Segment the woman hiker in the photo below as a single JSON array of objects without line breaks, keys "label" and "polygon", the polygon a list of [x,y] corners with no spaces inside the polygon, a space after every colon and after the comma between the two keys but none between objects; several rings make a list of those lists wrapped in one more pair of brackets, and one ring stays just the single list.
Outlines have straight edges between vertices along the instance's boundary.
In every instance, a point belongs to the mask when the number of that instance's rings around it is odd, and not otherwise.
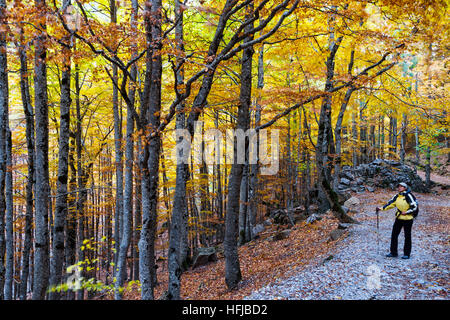
[{"label": "woman hiker", "polygon": [[385,257],[397,257],[398,255],[397,249],[398,245],[398,237],[403,227],[404,230],[405,238],[403,259],[409,259],[412,245],[411,238],[411,232],[414,219],[418,212],[418,204],[416,198],[411,192],[407,184],[402,182],[398,184],[398,193],[381,208],[376,208],[377,212],[381,210],[385,211],[395,207],[397,209],[396,216],[392,231],[390,249],[390,253]]}]

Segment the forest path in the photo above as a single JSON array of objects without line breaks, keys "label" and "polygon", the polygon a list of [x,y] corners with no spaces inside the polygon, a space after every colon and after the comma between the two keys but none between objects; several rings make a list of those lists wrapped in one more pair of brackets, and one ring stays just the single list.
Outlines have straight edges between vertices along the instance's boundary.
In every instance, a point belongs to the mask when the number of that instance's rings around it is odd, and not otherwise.
[{"label": "forest path", "polygon": [[[415,194],[419,202],[420,212],[414,223],[412,231],[412,252],[409,261],[399,258],[386,258],[385,256],[389,251],[390,238],[394,217],[393,211],[380,212],[379,231],[379,249],[377,243],[375,207],[387,201],[395,192],[385,190],[357,195],[361,202],[360,211],[353,216],[362,224],[350,226],[346,235],[329,255],[327,259],[322,258],[301,271],[288,278],[277,281],[252,293],[247,299],[370,299],[390,300],[395,299],[448,299],[450,288],[449,248],[450,238],[449,226],[450,208],[450,199],[447,193],[441,194]],[[399,257],[403,252],[403,230],[399,237]]]}]

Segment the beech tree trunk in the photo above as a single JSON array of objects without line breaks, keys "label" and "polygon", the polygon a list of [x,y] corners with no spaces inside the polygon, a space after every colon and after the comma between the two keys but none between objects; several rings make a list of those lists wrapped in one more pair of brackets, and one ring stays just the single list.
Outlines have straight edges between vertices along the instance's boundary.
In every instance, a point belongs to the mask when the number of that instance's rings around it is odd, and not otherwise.
[{"label": "beech tree trunk", "polygon": [[147,141],[143,141],[142,173],[142,222],[141,235],[139,243],[139,249],[140,255],[139,260],[140,268],[141,296],[143,300],[150,300],[154,299],[154,288],[156,284],[155,243],[157,209],[160,150],[160,135],[156,131],[160,123],[161,94],[162,58],[159,50],[162,46],[161,39],[161,17],[162,4],[161,0],[154,0],[146,3],[146,11],[151,15],[146,17],[146,26],[147,34],[150,30],[151,41],[146,44],[150,47],[153,45],[153,50],[149,50],[147,59],[149,59],[147,66],[146,77],[148,92],[148,104],[145,99],[142,107],[147,108],[146,114],[148,122],[147,130],[148,130]]},{"label": "beech tree trunk", "polygon": [[0,31],[0,300],[4,300],[5,270],[5,264],[4,266],[6,245],[5,240],[5,213],[6,207],[5,190],[6,168],[6,143],[8,122],[8,115],[9,111],[8,100],[9,93],[8,88],[8,77],[7,54],[6,27],[7,22],[6,19],[6,0],[0,0],[0,27],[2,28]]},{"label": "beech tree trunk", "polygon": [[339,182],[339,176],[341,169],[341,156],[342,152],[341,148],[342,142],[342,138],[341,134],[342,128],[342,124],[346,109],[349,102],[352,94],[355,89],[351,86],[347,91],[342,102],[334,132],[335,136],[336,155],[336,159],[334,169],[334,188],[336,188]]},{"label": "beech tree trunk", "polygon": [[[35,178],[35,170],[34,166],[35,150],[34,113],[33,107],[31,103],[30,89],[28,79],[27,56],[25,46],[22,38],[18,48],[20,64],[20,85],[22,102],[25,116],[26,126],[27,158],[27,175],[28,173],[26,188],[25,230],[24,235],[24,240],[21,264],[22,268],[21,273],[21,280],[19,286],[19,299],[24,300],[26,299],[28,281],[30,270],[29,265],[31,246],[32,248],[32,233],[33,211],[34,206],[33,193]],[[23,34],[23,30],[21,30],[21,34]]]},{"label": "beech tree trunk", "polygon": [[[322,202],[321,209],[323,210],[327,207],[331,207],[332,212],[340,221],[347,222],[354,222],[354,220],[345,213],[339,203],[337,195],[331,184],[332,183],[330,162],[330,155],[334,153],[334,145],[332,137],[331,110],[331,105],[332,101],[330,96],[326,96],[322,103],[320,116],[319,120],[318,135],[316,147],[316,163],[318,174],[319,190],[322,190],[324,196],[321,196],[319,191],[319,198]],[[331,32],[329,42],[329,54],[326,62],[327,72],[327,78],[325,86],[325,91],[330,92],[333,88],[333,83],[335,64],[335,57],[342,40],[343,36],[341,36],[335,40],[334,37],[334,33]],[[330,20],[334,20],[333,16]],[[324,205],[328,201],[327,206]]]},{"label": "beech tree trunk", "polygon": [[[71,60],[70,56],[71,52],[69,48],[63,48],[64,59],[61,82],[60,113],[59,144],[58,169],[57,176],[57,187],[54,224],[54,236],[52,246],[51,272],[50,281],[50,286],[56,286],[61,283],[63,271],[64,253],[64,230],[68,209],[67,205],[68,175],[69,139],[70,131],[70,118],[71,96]],[[59,300],[61,295],[57,290],[50,292],[49,297],[51,299]],[[65,41],[70,42],[70,37],[65,37]]]},{"label": "beech tree trunk", "polygon": [[[114,272],[115,277],[117,278],[118,264],[118,258],[120,249],[122,229],[123,207],[123,169],[122,132],[122,125],[121,110],[119,110],[119,103],[118,90],[117,86],[113,84],[112,104],[113,108],[114,122],[115,155],[116,179],[116,201],[115,206],[114,229],[114,237],[116,254],[114,260],[115,263]],[[110,19],[111,23],[117,23],[117,11],[115,3],[115,0],[110,0]],[[117,85],[118,81],[118,69],[114,63],[112,66],[112,74],[113,80]]]},{"label": "beech tree trunk", "polygon": [[[225,235],[224,244],[225,266],[225,280],[229,289],[235,289],[242,277],[241,273],[238,252],[238,224],[239,212],[240,190],[243,171],[245,164],[238,162],[237,145],[238,141],[235,134],[234,141],[234,151],[233,162],[230,174],[228,188],[228,198],[226,215],[225,220]],[[241,130],[245,133],[249,128],[250,122],[250,116],[249,112],[251,103],[252,81],[252,60],[254,52],[252,45],[243,50],[241,69],[241,84],[236,129]],[[250,14],[245,15],[247,21],[252,18],[251,12],[253,9],[251,4],[247,9]],[[245,147],[244,151],[247,155],[248,147],[248,137],[245,137]],[[251,41],[253,36],[245,38],[244,43]],[[252,28],[254,23],[249,23],[245,29]]]},{"label": "beech tree trunk", "polygon": [[5,284],[4,290],[5,300],[13,300],[13,282],[14,260],[14,244],[13,221],[14,217],[13,206],[13,195],[12,156],[12,148],[11,133],[8,123],[6,130],[6,163],[7,167],[5,181],[5,191],[6,213],[5,217],[6,251],[6,261]]},{"label": "beech tree trunk", "polygon": [[[134,84],[131,83],[128,96],[130,102],[127,106],[126,142],[125,151],[125,182],[123,196],[123,216],[121,226],[122,233],[120,239],[121,240],[118,255],[118,270],[116,276],[115,297],[116,301],[122,298],[121,286],[122,288],[127,274],[127,267],[126,260],[131,239],[133,207],[133,171],[134,149],[133,135],[134,131],[134,119],[132,111],[132,107],[134,107],[135,97],[135,91]],[[131,22],[134,33],[136,30],[136,22],[138,11],[138,5],[137,0],[132,0],[132,9]],[[133,65],[131,71],[132,82],[133,80],[134,82],[137,74],[137,69],[136,65]],[[132,49],[133,53],[132,58],[134,58],[136,54],[135,44]]]},{"label": "beech tree trunk", "polygon": [[[250,240],[254,238],[253,229],[256,223],[257,207],[258,178],[259,168],[259,130],[257,130],[256,135],[256,150],[253,150],[256,163],[249,164],[249,174],[248,197],[248,227],[250,234]],[[262,90],[264,86],[264,45],[263,43],[259,51],[258,60],[258,72],[257,89]],[[261,97],[260,93],[256,101],[255,112],[255,122],[254,124],[255,128],[259,126],[261,121],[261,108],[260,101]]]},{"label": "beech tree trunk", "polygon": [[[187,220],[188,216],[186,194],[186,185],[189,175],[189,170],[187,161],[189,157],[185,148],[182,148],[183,136],[178,136],[177,141],[178,148],[177,150],[176,181],[174,198],[173,202],[172,217],[170,227],[168,261],[169,279],[168,292],[167,296],[169,300],[180,300],[180,284],[182,271],[187,268],[188,249],[187,236],[188,221]],[[175,19],[177,23],[175,30],[175,36],[177,44],[177,48],[180,53],[184,52],[183,35],[183,12],[180,0],[175,0]],[[185,103],[183,102],[176,107],[177,111],[176,120],[176,130],[185,130]],[[182,57],[177,57],[176,64],[177,68],[176,77],[177,86],[182,86],[184,83],[184,70]]]},{"label": "beech tree trunk", "polygon": [[[330,153],[330,143],[332,134],[331,113],[331,107],[332,101],[330,95],[324,97],[322,102],[319,120],[318,134],[316,148],[316,158],[317,172],[319,176],[319,181],[326,180],[331,181]],[[335,69],[335,57],[343,37],[344,36],[340,36],[336,40],[332,31],[329,38],[329,54],[327,58],[326,65],[327,71],[326,76],[325,91],[330,92],[333,88],[333,81]],[[324,189],[321,183],[319,183],[319,211],[324,212],[330,208],[329,198],[326,194],[327,190]],[[334,21],[334,17],[330,17],[330,23]],[[334,27],[330,27],[330,30],[334,31]]]},{"label": "beech tree trunk", "polygon": [[[48,151],[49,142],[48,131],[48,107],[47,84],[46,55],[46,49],[45,44],[46,40],[45,31],[41,31],[35,41],[35,101],[36,123],[36,178],[35,207],[36,211],[35,220],[35,241],[34,264],[34,271],[33,300],[42,300],[45,298],[49,279],[49,242],[48,217],[49,195],[49,174]],[[38,8],[45,8],[45,0],[36,0],[34,5]],[[45,24],[40,27],[45,30]]]},{"label": "beech tree trunk", "polygon": [[406,152],[405,150],[406,146],[407,132],[406,134],[407,126],[407,116],[404,112],[404,114],[402,114],[402,121],[401,134],[400,153],[400,157],[401,163],[404,163],[405,159]]}]

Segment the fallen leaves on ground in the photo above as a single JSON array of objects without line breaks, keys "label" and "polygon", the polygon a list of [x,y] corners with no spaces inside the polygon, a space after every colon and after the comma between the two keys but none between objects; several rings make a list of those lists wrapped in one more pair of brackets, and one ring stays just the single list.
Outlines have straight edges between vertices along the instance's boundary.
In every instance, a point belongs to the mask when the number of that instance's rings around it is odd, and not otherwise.
[{"label": "fallen leaves on ground", "polygon": [[[239,300],[256,290],[279,279],[284,279],[294,272],[299,272],[306,266],[314,262],[321,262],[338,241],[329,241],[329,233],[338,226],[338,221],[334,217],[326,216],[321,220],[310,224],[302,222],[294,226],[288,238],[276,241],[271,241],[266,238],[278,231],[275,225],[268,227],[261,238],[250,242],[240,247],[239,252],[242,279],[237,288],[229,291],[225,283],[225,261],[223,254],[219,254],[218,260],[207,265],[186,272],[182,275],[181,288],[182,299],[191,300]],[[168,277],[166,268],[158,273],[158,285],[155,289],[155,297],[159,298],[167,289]],[[137,289],[125,294],[125,299],[140,299],[140,294]]]}]

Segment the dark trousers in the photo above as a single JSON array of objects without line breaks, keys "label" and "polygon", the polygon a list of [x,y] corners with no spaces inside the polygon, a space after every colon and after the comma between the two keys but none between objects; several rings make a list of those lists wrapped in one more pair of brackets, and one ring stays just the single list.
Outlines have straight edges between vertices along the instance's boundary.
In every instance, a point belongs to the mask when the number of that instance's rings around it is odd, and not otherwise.
[{"label": "dark trousers", "polygon": [[394,223],[391,237],[391,241],[390,250],[391,254],[396,255],[398,254],[397,248],[398,246],[398,237],[400,233],[402,228],[404,229],[405,240],[404,245],[404,255],[409,256],[411,252],[412,243],[411,238],[411,233],[413,222],[413,220],[402,220],[396,219]]}]

